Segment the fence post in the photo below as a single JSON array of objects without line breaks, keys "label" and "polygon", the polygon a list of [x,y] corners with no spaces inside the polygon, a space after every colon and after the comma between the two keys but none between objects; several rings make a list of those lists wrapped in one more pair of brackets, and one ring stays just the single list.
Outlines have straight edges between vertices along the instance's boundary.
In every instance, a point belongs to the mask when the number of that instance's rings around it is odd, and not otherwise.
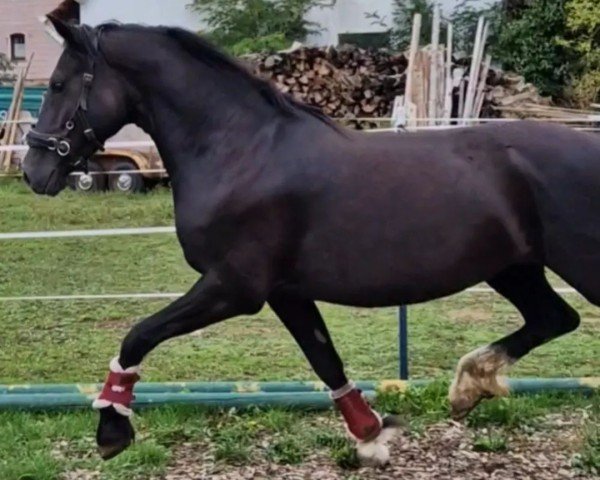
[{"label": "fence post", "polygon": [[399,307],[398,311],[399,331],[399,374],[401,380],[408,380],[409,376],[408,361],[408,327],[407,323],[408,317],[408,311],[405,305]]}]

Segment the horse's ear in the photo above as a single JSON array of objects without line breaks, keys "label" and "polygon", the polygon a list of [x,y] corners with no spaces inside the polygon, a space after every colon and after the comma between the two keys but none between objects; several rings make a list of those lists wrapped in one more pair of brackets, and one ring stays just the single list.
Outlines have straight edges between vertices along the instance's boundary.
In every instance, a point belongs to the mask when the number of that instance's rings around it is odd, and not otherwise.
[{"label": "horse's ear", "polygon": [[65,41],[67,45],[72,46],[78,46],[80,36],[78,34],[77,27],[68,23],[64,21],[60,18],[52,13],[51,13],[46,16],[57,32]]}]

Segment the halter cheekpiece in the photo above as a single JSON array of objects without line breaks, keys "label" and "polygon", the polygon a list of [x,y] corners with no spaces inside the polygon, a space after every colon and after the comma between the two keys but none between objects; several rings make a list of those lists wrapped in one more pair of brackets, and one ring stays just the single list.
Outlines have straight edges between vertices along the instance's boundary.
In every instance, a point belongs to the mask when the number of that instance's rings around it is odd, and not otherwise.
[{"label": "halter cheekpiece", "polygon": [[[97,33],[87,27],[80,27],[88,52],[86,69],[83,75],[82,88],[75,111],[71,117],[66,123],[62,131],[55,133],[48,133],[40,132],[33,128],[28,132],[26,139],[29,148],[39,148],[54,151],[61,157],[69,157],[71,153],[71,140],[68,136],[77,124],[82,127],[87,143],[93,146],[93,153],[97,150],[104,151],[104,147],[97,137],[87,118],[89,94],[94,77],[93,73],[95,61],[99,54],[99,41],[100,29]],[[72,170],[87,170],[87,158],[70,158],[70,166]]]}]

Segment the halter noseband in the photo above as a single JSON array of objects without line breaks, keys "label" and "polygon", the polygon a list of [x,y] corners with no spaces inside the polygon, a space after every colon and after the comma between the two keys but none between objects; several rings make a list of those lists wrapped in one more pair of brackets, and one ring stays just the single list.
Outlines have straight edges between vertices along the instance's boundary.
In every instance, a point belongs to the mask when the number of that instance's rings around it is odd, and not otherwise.
[{"label": "halter noseband", "polygon": [[[86,28],[82,27],[83,36],[87,45],[88,54],[87,58],[88,62],[83,78],[82,89],[75,111],[71,117],[65,124],[65,128],[57,133],[43,133],[32,128],[25,137],[29,148],[39,148],[54,151],[61,157],[68,157],[71,153],[71,139],[67,136],[77,123],[82,127],[87,143],[93,146],[92,153],[97,150],[104,151],[104,147],[97,137],[87,118],[89,94],[94,77],[93,73],[95,60],[99,53],[98,43],[99,32],[95,35]],[[87,158],[71,158],[69,163],[72,170],[80,169],[87,170]]]}]

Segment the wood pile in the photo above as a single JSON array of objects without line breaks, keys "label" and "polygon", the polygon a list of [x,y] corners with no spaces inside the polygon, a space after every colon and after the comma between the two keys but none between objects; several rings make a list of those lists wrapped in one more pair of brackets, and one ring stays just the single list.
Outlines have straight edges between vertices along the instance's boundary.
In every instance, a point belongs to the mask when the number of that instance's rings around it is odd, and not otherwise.
[{"label": "wood pile", "polygon": [[518,108],[524,104],[549,105],[550,99],[541,97],[533,85],[526,83],[522,77],[493,69],[491,56],[485,53],[489,27],[483,17],[479,19],[473,52],[470,58],[461,60],[454,57],[452,24],[447,25],[447,38],[441,38],[441,15],[437,7],[434,12],[431,43],[423,47],[419,45],[422,18],[419,14],[415,15],[410,49],[405,53],[394,53],[388,50],[368,50],[346,45],[338,48],[312,48],[296,45],[290,50],[273,54],[254,54],[243,57],[251,70],[275,83],[281,91],[292,95],[299,100],[320,108],[324,113],[357,128],[370,128],[383,126],[377,119],[389,119],[394,115],[402,117],[407,127],[445,125],[456,123],[469,124],[469,120],[481,117],[500,117],[505,115],[505,107]]},{"label": "wood pile", "polygon": [[419,46],[422,19],[420,14],[415,14],[413,19],[412,38],[409,53],[409,65],[407,69],[407,87],[404,95],[400,101],[395,116],[396,125],[400,117],[407,129],[426,126],[434,127],[455,124],[471,124],[473,119],[480,118],[487,102],[488,80],[491,71],[492,57],[486,53],[486,46],[489,30],[489,26],[484,17],[479,17],[473,51],[469,63],[456,62],[453,55],[453,27],[450,22],[447,26],[447,38],[441,39],[441,15],[439,6],[435,6],[433,16],[431,43],[423,48]]},{"label": "wood pile", "polygon": [[[488,90],[486,94],[486,98],[490,106],[499,113],[508,118],[513,117],[513,112],[517,113],[528,106],[535,105],[542,107],[546,107],[552,105],[552,100],[548,97],[541,96],[534,85],[526,82],[522,76],[512,73],[505,73],[492,71],[487,80],[488,86]],[[493,112],[487,112],[491,115]]]},{"label": "wood pile", "polygon": [[343,46],[339,48],[311,48],[301,47],[289,52],[270,55],[255,55],[247,57],[256,73],[275,82],[281,91],[288,93],[300,100],[321,108],[324,113],[333,117],[349,119],[359,117],[389,117],[395,96],[403,94],[405,86],[405,72],[408,62],[405,56],[384,50],[367,50],[352,46]]}]

